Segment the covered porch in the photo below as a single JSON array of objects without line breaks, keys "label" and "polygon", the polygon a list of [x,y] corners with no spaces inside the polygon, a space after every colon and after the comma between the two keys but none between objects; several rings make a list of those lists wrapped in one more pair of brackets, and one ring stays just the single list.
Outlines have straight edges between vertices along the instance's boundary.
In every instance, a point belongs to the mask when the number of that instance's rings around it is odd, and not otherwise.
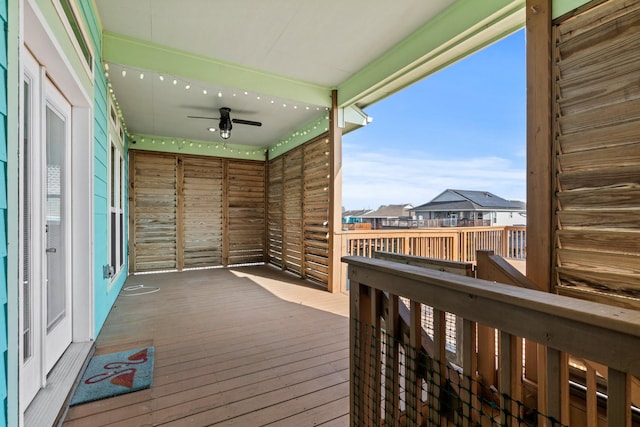
[{"label": "covered porch", "polygon": [[[73,407],[61,416],[66,425],[380,425],[475,425],[632,425],[638,421],[639,280],[638,217],[638,85],[622,78],[608,94],[609,69],[617,70],[621,58],[598,54],[637,49],[638,2],[592,1],[561,2],[530,0],[403,2],[403,8],[373,9],[368,20],[339,1],[321,11],[308,3],[295,10],[273,10],[253,1],[251,14],[235,3],[223,17],[197,3],[97,1],[87,9],[97,8],[95,92],[106,97],[96,100],[92,224],[99,241],[92,253],[93,281],[89,293],[92,332],[72,337],[104,353],[145,345],[156,346],[155,382],[148,390]],[[485,268],[453,277],[439,264],[435,272],[390,261],[361,259],[381,250],[422,257],[443,258],[446,252],[470,265],[477,248],[472,239],[448,232],[437,240],[409,232],[405,238],[341,231],[342,135],[371,122],[364,108],[523,27],[526,23],[528,41],[527,230],[511,250],[505,238],[490,238],[504,253],[526,252],[526,277],[498,260],[488,260]],[[637,76],[637,61],[626,65],[624,76]],[[585,361],[579,373],[570,362],[572,355]],[[482,416],[486,405],[496,409],[497,415]],[[577,386],[582,407],[574,410]],[[316,18],[322,25],[306,25]]]},{"label": "covered porch", "polygon": [[71,407],[65,417],[64,426],[133,425],[263,425],[274,423],[293,426],[312,425],[340,426],[349,424],[349,361],[348,296],[339,293],[331,294],[268,265],[227,269],[214,269],[130,276],[124,286],[145,286],[136,291],[121,293],[96,342],[96,354],[151,345],[155,346],[156,354],[153,382],[150,389]]}]

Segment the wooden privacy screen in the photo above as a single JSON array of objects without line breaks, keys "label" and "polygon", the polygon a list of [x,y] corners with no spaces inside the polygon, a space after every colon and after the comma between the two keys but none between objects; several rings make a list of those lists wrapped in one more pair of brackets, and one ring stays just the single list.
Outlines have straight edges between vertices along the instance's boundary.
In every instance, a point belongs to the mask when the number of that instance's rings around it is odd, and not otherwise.
[{"label": "wooden privacy screen", "polygon": [[265,162],[226,159],[139,151],[130,151],[130,265],[133,272],[191,268],[257,262],[264,262],[265,256]]},{"label": "wooden privacy screen", "polygon": [[609,1],[554,25],[555,139],[555,266],[557,290],[562,293],[633,307],[640,307],[640,87],[638,83],[640,72],[640,3]]},{"label": "wooden privacy screen", "polygon": [[268,254],[269,262],[295,274],[327,287],[328,279],[329,188],[329,151],[328,138],[323,136],[283,155],[269,162],[268,217]]}]

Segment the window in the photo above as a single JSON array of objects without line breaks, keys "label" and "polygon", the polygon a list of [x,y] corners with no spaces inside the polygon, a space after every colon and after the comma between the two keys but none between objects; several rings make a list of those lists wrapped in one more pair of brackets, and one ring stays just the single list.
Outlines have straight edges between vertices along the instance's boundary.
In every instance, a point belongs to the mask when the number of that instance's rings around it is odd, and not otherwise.
[{"label": "window", "polygon": [[110,268],[110,276],[113,277],[121,270],[124,264],[124,199],[123,201],[124,193],[123,189],[124,177],[124,163],[122,155],[116,145],[112,142],[110,151],[109,162],[109,184],[110,188],[109,195],[109,212],[110,218],[109,222]]},{"label": "window", "polygon": [[79,54],[84,58],[85,64],[88,68],[89,73],[91,74],[93,70],[93,52],[83,29],[79,15],[73,5],[71,0],[59,0],[58,3],[60,9],[66,19],[67,32],[73,36],[74,44]]}]

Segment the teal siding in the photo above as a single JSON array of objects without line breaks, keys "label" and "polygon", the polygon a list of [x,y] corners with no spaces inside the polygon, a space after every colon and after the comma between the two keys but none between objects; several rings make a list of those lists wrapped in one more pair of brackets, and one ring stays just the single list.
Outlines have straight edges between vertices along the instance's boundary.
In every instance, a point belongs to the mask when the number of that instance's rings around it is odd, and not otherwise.
[{"label": "teal siding", "polygon": [[7,381],[8,343],[7,336],[8,332],[7,311],[7,253],[8,249],[7,234],[7,220],[6,216],[7,210],[7,132],[6,128],[8,100],[7,95],[7,58],[8,50],[7,41],[8,25],[7,0],[0,0],[0,40],[0,425],[7,425],[7,394],[8,386]]},{"label": "teal siding", "polygon": [[126,278],[126,273],[120,275],[117,281],[110,286],[109,279],[103,278],[102,268],[109,263],[109,253],[108,228],[109,224],[108,195],[108,97],[107,82],[101,62],[102,36],[91,0],[80,0],[79,4],[85,19],[93,43],[95,60],[94,69],[94,161],[94,175],[93,179],[94,189],[93,201],[94,205],[94,262],[95,308],[95,334],[98,335],[105,321]]}]

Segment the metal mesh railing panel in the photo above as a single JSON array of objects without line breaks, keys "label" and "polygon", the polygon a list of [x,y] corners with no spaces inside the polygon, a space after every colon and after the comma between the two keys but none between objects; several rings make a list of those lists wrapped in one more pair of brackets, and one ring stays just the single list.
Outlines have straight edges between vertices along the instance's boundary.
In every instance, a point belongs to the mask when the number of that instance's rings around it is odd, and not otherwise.
[{"label": "metal mesh railing panel", "polygon": [[352,425],[360,426],[385,425],[418,426],[504,426],[535,427],[543,420],[550,426],[557,427],[563,426],[559,421],[540,413],[521,402],[484,385],[472,377],[463,375],[458,368],[449,363],[441,364],[422,349],[418,350],[386,333],[384,329],[354,320],[355,324],[355,337],[352,366]]}]

